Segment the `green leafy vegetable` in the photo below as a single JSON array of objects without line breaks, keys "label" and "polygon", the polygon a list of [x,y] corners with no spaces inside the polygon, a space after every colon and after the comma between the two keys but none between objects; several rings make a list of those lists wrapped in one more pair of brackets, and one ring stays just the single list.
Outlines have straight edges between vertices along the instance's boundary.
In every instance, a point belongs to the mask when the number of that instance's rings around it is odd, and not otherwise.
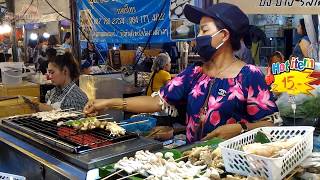
[{"label": "green leafy vegetable", "polygon": [[254,142],[263,144],[271,142],[269,139],[263,132],[259,131],[258,131],[254,138]]}]

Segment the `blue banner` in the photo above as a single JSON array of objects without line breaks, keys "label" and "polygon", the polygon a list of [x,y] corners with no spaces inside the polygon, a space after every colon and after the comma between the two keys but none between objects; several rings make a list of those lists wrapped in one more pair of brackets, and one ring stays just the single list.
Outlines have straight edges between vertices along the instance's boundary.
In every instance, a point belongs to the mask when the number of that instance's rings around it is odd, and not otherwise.
[{"label": "blue banner", "polygon": [[[95,42],[118,43],[126,44],[141,43],[146,43],[152,31],[156,25],[156,27],[152,34],[151,43],[159,43],[170,42],[170,25],[169,12],[170,0],[77,0],[77,4],[79,12],[79,23],[86,37]],[[82,33],[80,36],[80,40],[86,40]],[[158,24],[156,23],[158,18]]]}]

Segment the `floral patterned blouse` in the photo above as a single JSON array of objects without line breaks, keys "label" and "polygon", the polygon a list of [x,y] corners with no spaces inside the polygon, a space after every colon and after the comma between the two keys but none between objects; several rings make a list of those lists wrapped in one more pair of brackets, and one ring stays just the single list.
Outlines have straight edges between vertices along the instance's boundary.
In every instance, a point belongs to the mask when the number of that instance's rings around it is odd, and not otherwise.
[{"label": "floral patterned blouse", "polygon": [[[192,142],[200,140],[216,128],[222,125],[236,123],[242,121],[251,123],[278,112],[278,110],[271,92],[269,90],[269,86],[267,86],[263,74],[258,67],[251,65],[245,65],[235,78],[213,78],[208,76],[202,72],[202,66],[192,65],[169,82],[164,87],[160,89],[160,98],[167,103],[176,107],[183,105],[187,107],[186,122],[187,126],[186,130],[187,134],[187,141]],[[210,84],[212,84],[210,95],[207,102],[207,110],[205,114],[205,121],[202,130],[199,129],[200,113],[201,108],[204,106],[210,88]],[[198,131],[202,131],[201,135]]]}]

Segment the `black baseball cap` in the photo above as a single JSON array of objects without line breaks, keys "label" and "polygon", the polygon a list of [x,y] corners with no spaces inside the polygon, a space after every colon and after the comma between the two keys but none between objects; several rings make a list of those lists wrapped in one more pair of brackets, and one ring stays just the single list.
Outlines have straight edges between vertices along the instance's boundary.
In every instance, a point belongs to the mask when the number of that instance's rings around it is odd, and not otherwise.
[{"label": "black baseball cap", "polygon": [[200,22],[201,18],[205,16],[220,20],[221,21],[235,33],[239,35],[243,35],[249,28],[249,20],[246,14],[238,7],[232,4],[226,3],[217,3],[212,6],[205,9],[204,9],[187,4],[184,8],[184,14],[187,19],[191,22],[192,22],[196,24],[200,24]]}]

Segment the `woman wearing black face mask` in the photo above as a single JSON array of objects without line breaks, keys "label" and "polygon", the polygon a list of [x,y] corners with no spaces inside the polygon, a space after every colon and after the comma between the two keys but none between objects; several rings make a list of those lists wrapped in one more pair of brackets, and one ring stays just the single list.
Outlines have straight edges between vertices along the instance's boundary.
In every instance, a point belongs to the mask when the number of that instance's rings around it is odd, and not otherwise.
[{"label": "woman wearing black face mask", "polygon": [[121,108],[128,111],[137,112],[152,112],[164,110],[174,116],[177,112],[176,107],[181,105],[186,106],[187,112],[186,122],[187,126],[186,133],[188,142],[209,139],[213,137],[218,137],[227,139],[236,136],[242,132],[263,126],[271,126],[275,123],[274,119],[280,122],[279,118],[270,118],[273,117],[278,117],[278,109],[266,84],[262,72],[256,67],[251,65],[247,65],[234,57],[233,52],[240,48],[240,39],[242,34],[247,30],[249,25],[247,16],[237,7],[233,5],[225,3],[220,3],[214,5],[206,10],[188,5],[185,6],[184,13],[188,20],[200,25],[200,32],[196,40],[196,47],[199,54],[203,59],[203,64],[190,66],[171,81],[157,93],[153,93],[153,97],[139,97],[124,99],[118,99],[96,100],[87,104],[84,112],[88,114],[94,114],[103,109],[108,108]]}]

